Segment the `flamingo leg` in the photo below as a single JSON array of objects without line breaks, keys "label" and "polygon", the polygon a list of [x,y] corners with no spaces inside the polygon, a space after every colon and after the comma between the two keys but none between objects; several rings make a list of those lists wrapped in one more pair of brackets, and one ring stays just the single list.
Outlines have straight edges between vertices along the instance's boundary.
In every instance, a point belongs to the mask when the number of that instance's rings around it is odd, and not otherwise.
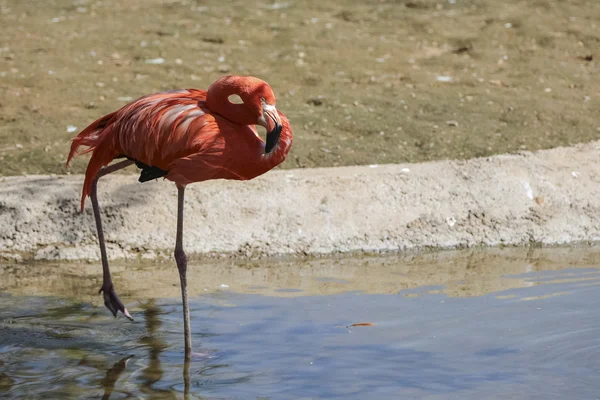
[{"label": "flamingo leg", "polygon": [[97,194],[97,184],[99,179],[103,176],[124,168],[133,164],[134,162],[129,160],[125,160],[118,163],[105,167],[100,170],[92,183],[91,190],[91,199],[97,228],[103,271],[103,283],[99,293],[103,293],[104,301],[105,305],[112,313],[116,317],[119,310],[129,319],[133,321],[133,319],[115,292],[110,273],[107,257],[105,243]]},{"label": "flamingo leg", "polygon": [[183,309],[184,325],[185,347],[185,358],[186,362],[190,360],[191,356],[191,338],[190,319],[187,292],[187,258],[183,248],[182,238],[183,234],[184,195],[185,187],[178,185],[178,204],[177,225],[176,244],[174,254],[178,269],[180,278],[181,286]]}]

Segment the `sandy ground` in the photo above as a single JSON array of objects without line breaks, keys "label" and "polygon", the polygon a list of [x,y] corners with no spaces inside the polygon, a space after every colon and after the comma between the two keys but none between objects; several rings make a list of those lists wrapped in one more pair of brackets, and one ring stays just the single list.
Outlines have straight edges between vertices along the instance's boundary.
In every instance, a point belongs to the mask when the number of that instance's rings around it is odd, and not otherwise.
[{"label": "sandy ground", "polygon": [[[358,251],[371,252],[429,248],[448,248],[505,245],[549,245],[600,240],[600,176],[598,168],[599,141],[573,147],[460,161],[443,161],[419,164],[389,165],[274,171],[249,182],[215,181],[189,186],[186,197],[185,248],[190,253],[205,255],[237,255],[248,257],[283,255],[312,255]],[[99,254],[89,200],[84,214],[78,213],[82,176],[27,176],[0,178],[0,253],[5,258],[46,259],[97,259]],[[98,185],[110,258],[141,258],[171,257],[175,236],[176,190],[171,183],[162,180],[139,185],[131,174],[105,177]]]},{"label": "sandy ground", "polygon": [[[205,88],[223,74],[257,75],[269,82],[276,92],[278,107],[290,118],[296,140],[283,169],[432,161],[443,159],[465,159],[526,150],[532,151],[600,139],[600,124],[597,117],[600,106],[600,0],[455,0],[335,0],[221,1],[213,0],[0,0],[0,175],[65,173],[64,165],[71,138],[94,120],[125,105],[130,99],[157,91],[191,87]],[[77,159],[71,173],[82,173],[87,160]]]}]

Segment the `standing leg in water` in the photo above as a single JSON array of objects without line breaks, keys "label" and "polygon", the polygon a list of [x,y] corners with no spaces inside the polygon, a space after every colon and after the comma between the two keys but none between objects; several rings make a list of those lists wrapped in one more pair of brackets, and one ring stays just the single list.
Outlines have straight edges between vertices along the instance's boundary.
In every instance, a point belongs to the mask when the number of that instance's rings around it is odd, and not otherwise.
[{"label": "standing leg in water", "polygon": [[191,355],[191,340],[190,319],[187,294],[187,279],[186,275],[187,269],[187,258],[183,248],[182,240],[183,230],[184,195],[185,186],[178,186],[178,201],[177,224],[176,243],[174,255],[179,273],[181,286],[184,322],[185,350],[185,362],[189,362]]},{"label": "standing leg in water", "polygon": [[97,197],[97,184],[99,179],[103,176],[113,172],[117,171],[133,164],[134,162],[129,160],[125,160],[115,164],[105,167],[100,170],[92,183],[91,190],[91,199],[93,207],[93,211],[96,223],[103,270],[103,283],[99,293],[103,293],[104,301],[105,305],[112,313],[116,317],[119,310],[129,319],[133,321],[133,319],[119,298],[115,291],[110,272],[107,257],[100,212],[100,209]]},{"label": "standing leg in water", "polygon": [[184,367],[183,371],[184,379],[184,395],[186,400],[188,399],[190,387],[190,360],[191,359],[187,358],[184,361]]}]

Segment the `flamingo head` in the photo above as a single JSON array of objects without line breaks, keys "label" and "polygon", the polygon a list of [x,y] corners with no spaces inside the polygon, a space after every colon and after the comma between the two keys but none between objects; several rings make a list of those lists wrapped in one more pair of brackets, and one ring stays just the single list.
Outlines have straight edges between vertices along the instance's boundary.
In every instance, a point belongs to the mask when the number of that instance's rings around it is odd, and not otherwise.
[{"label": "flamingo head", "polygon": [[[282,125],[279,113],[275,106],[276,102],[274,93],[267,83],[257,78],[249,76],[225,76],[214,82],[208,89],[206,104],[210,109],[233,122],[242,125],[259,125],[264,127],[267,132],[265,148],[265,153],[270,153],[278,142],[282,129]],[[232,103],[228,97],[232,95],[237,95],[242,100],[241,104]]]}]

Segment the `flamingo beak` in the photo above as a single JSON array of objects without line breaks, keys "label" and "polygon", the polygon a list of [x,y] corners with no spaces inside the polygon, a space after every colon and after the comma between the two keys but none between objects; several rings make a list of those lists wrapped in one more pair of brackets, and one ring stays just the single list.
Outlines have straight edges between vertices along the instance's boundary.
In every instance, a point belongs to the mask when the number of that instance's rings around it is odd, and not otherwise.
[{"label": "flamingo beak", "polygon": [[265,104],[263,106],[263,114],[259,119],[259,124],[263,126],[267,129],[266,143],[265,148],[265,154],[270,153],[277,144],[279,140],[282,129],[281,121],[278,112],[274,106]]},{"label": "flamingo beak", "polygon": [[275,122],[273,130],[272,130],[267,133],[267,137],[265,149],[265,153],[267,154],[271,152],[278,142],[282,130],[282,126],[279,122]]}]

